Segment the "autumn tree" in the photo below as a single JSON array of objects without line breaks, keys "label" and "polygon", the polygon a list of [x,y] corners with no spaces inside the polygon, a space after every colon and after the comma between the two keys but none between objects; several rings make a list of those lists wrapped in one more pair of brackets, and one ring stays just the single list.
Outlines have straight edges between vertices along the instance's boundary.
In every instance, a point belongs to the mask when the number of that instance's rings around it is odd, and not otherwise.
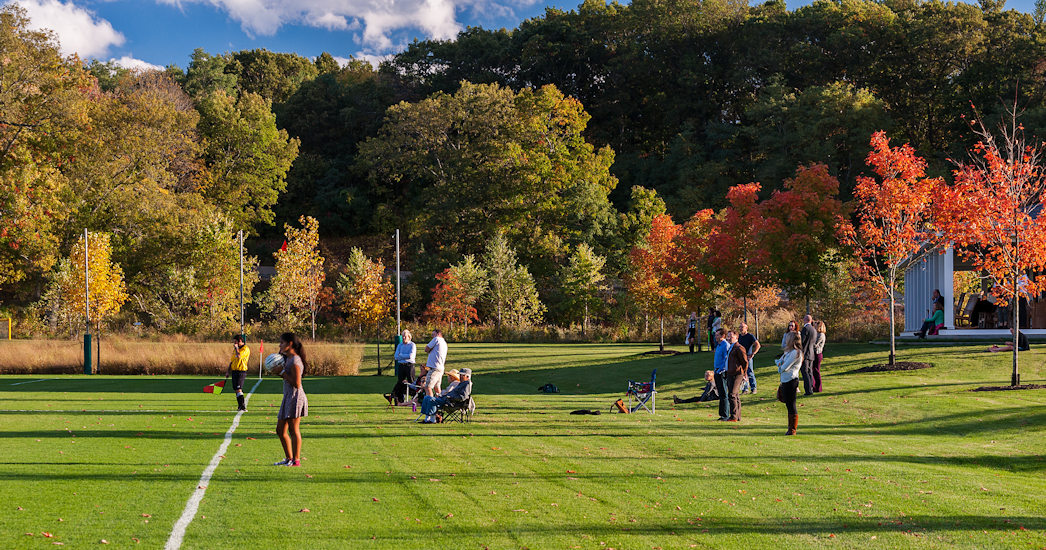
[{"label": "autumn tree", "polygon": [[[51,316],[53,325],[73,330],[85,325],[85,315],[89,309],[90,319],[99,326],[121,308],[128,298],[121,267],[111,261],[112,249],[109,235],[102,233],[88,233],[86,249],[83,236],[75,243],[68,257],[59,261],[57,269],[52,275],[50,285],[44,297],[44,303]],[[87,272],[85,281],[85,253]]]},{"label": "autumn tree", "polygon": [[747,299],[757,289],[766,284],[768,274],[769,254],[763,232],[766,224],[758,200],[761,184],[751,183],[731,187],[726,194],[730,204],[719,213],[717,226],[709,239],[709,247],[715,259],[708,262],[709,269],[727,293],[739,298],[742,302],[743,315],[746,321],[748,312]]},{"label": "autumn tree", "polygon": [[[993,293],[1011,306],[1010,326],[1019,331],[1018,318],[1020,298],[1024,296],[1036,296],[1046,288],[1046,279],[1042,274],[1046,269],[1046,216],[1041,215],[1046,187],[1046,174],[1043,170],[1043,145],[1025,136],[1024,128],[1018,121],[1017,109],[1012,107],[996,131],[990,130],[980,120],[973,123],[974,130],[980,140],[972,149],[970,159],[954,170],[954,184],[944,187],[935,203],[939,227],[947,238],[955,243],[957,252],[978,270],[984,272],[994,287]],[[1017,345],[1013,345],[1011,385],[1020,385]]]},{"label": "autumn tree", "polygon": [[307,315],[311,316],[313,334],[315,334],[315,317],[317,309],[317,299],[325,282],[324,261],[318,250],[319,237],[318,223],[314,218],[303,216],[299,219],[300,228],[285,225],[286,247],[274,253],[276,273],[262,302],[263,310],[271,315],[277,320],[292,326],[299,326],[303,324]]},{"label": "autumn tree", "polygon": [[833,257],[830,252],[838,243],[836,232],[843,206],[837,197],[839,183],[822,163],[799,167],[794,178],[785,181],[783,190],[776,191],[760,205],[765,222],[763,234],[770,260],[769,267],[776,276],[775,281],[787,291],[790,297],[804,299],[809,313],[811,296],[822,288],[825,274],[831,267]]},{"label": "autumn tree", "polygon": [[385,266],[381,260],[372,260],[366,257],[360,248],[352,247],[347,262],[336,283],[336,291],[338,302],[347,323],[358,326],[360,333],[377,331],[383,321],[388,319],[395,290],[393,283],[385,274]]},{"label": "autumn tree", "polygon": [[452,331],[455,324],[460,324],[466,327],[469,322],[478,320],[476,308],[470,303],[468,290],[458,277],[454,268],[450,267],[435,276],[438,282],[433,292],[432,300],[425,311],[425,317],[435,322],[449,324]]},{"label": "autumn tree", "polygon": [[560,271],[560,285],[563,295],[563,306],[569,312],[581,315],[583,334],[587,332],[591,310],[599,306],[602,301],[600,294],[606,287],[606,277],[602,270],[607,262],[605,258],[596,254],[588,244],[580,243],[569,258],[568,262]]},{"label": "autumn tree", "polygon": [[666,213],[655,217],[652,221],[651,228],[643,244],[632,249],[630,253],[630,269],[626,279],[626,285],[638,304],[646,311],[658,315],[660,327],[660,351],[664,351],[664,318],[666,314],[677,309],[683,305],[679,293],[679,277],[673,268],[673,261],[677,253],[675,240],[680,231],[680,227],[674,223]]},{"label": "autumn tree", "polygon": [[[719,252],[711,247],[710,241],[718,227],[718,221],[711,209],[705,209],[697,212],[683,224],[674,240],[675,247],[669,266],[676,275],[679,287],[678,296],[687,310],[699,312],[713,305],[715,293],[714,286],[717,280],[711,268],[718,260]],[[697,338],[699,351],[702,339]]]},{"label": "autumn tree", "polygon": [[889,365],[895,362],[895,298],[898,280],[906,266],[919,262],[929,254],[935,253],[940,237],[933,224],[933,204],[943,183],[940,178],[926,178],[926,161],[918,156],[910,145],[891,146],[885,132],[879,131],[872,135],[870,143],[872,149],[866,160],[875,177],[859,176],[855,190],[855,223],[845,222],[840,225],[840,237],[843,244],[852,248],[861,265],[861,270],[876,286],[889,305],[890,348]]}]

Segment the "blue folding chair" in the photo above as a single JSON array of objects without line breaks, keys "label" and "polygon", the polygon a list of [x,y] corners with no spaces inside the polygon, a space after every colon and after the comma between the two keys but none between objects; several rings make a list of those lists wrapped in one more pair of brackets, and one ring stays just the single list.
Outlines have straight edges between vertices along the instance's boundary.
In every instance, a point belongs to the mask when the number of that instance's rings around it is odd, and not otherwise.
[{"label": "blue folding chair", "polygon": [[629,379],[626,393],[628,401],[628,409],[632,414],[641,408],[646,410],[652,414],[656,412],[656,375],[657,369],[654,369],[651,374],[651,378],[649,382],[637,382]]}]

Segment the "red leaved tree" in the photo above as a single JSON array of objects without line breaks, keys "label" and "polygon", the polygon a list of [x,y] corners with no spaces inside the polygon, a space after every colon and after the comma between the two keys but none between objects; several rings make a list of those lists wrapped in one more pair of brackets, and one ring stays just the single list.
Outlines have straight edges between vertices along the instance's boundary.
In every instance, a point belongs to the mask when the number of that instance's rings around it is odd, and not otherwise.
[{"label": "red leaved tree", "polygon": [[747,323],[748,298],[758,289],[767,283],[767,267],[769,255],[763,233],[766,223],[758,201],[758,194],[761,188],[760,183],[750,183],[731,187],[726,194],[730,205],[720,212],[718,226],[710,238],[710,249],[716,260],[707,263],[717,280],[731,296],[741,299],[744,319]]},{"label": "red leaved tree", "polygon": [[680,226],[676,225],[667,214],[662,214],[653,218],[649,234],[641,245],[632,249],[629,254],[629,258],[631,271],[626,278],[626,286],[637,302],[644,311],[657,314],[660,321],[660,350],[664,352],[664,317],[667,312],[680,307],[681,303],[678,290],[679,278],[673,268],[673,262],[676,255],[676,237],[680,232]]},{"label": "red leaved tree", "polygon": [[[717,226],[717,221],[711,208],[697,212],[683,225],[675,239],[675,253],[671,262],[671,269],[675,272],[678,282],[678,299],[687,310],[700,311],[712,305],[713,295],[712,289],[714,280],[709,271],[708,266],[710,262],[709,241]],[[701,347],[701,339],[697,338],[699,352]]]},{"label": "red leaved tree", "polygon": [[468,291],[455,274],[453,268],[448,268],[435,276],[438,282],[433,293],[433,297],[424,314],[426,318],[437,322],[450,324],[452,330],[455,323],[463,324],[467,328],[468,322],[478,320],[476,308],[471,304]]},{"label": "red leaved tree", "polygon": [[935,252],[941,241],[932,224],[932,208],[943,183],[940,178],[926,178],[926,161],[917,155],[910,145],[891,147],[885,132],[879,131],[872,135],[870,143],[872,149],[865,161],[876,177],[859,177],[854,191],[856,208],[854,224],[846,220],[839,225],[840,241],[851,247],[860,263],[861,272],[889,302],[890,344],[889,365],[895,363],[895,295],[898,277],[905,267]]},{"label": "red leaved tree", "polygon": [[1046,177],[1042,169],[1043,153],[1042,145],[1027,141],[1014,106],[1000,126],[998,138],[980,122],[973,122],[974,129],[980,140],[974,147],[969,161],[954,171],[955,183],[946,188],[937,202],[939,225],[946,237],[958,245],[957,251],[978,270],[985,272],[994,285],[994,292],[1002,304],[1011,303],[1010,325],[1015,328],[1011,383],[1014,387],[1020,383],[1017,346],[1019,297],[1038,294],[1046,288],[1043,272],[1046,267],[1046,217],[1042,213]]},{"label": "red leaved tree", "polygon": [[769,270],[777,276],[771,283],[783,287],[791,296],[805,299],[807,313],[810,312],[810,296],[823,287],[825,276],[833,264],[833,257],[830,253],[837,245],[836,229],[842,210],[842,204],[836,197],[839,186],[838,180],[829,174],[827,166],[822,163],[798,167],[795,178],[784,181],[784,190],[776,191],[761,205],[765,222],[763,234],[770,260]]}]

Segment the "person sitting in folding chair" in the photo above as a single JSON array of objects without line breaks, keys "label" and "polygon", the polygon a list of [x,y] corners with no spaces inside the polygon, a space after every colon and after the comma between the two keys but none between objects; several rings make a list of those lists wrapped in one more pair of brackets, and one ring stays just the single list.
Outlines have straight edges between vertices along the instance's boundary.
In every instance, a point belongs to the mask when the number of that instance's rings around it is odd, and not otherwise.
[{"label": "person sitting in folding chair", "polygon": [[422,413],[425,417],[418,422],[426,423],[437,423],[436,414],[438,408],[448,403],[457,402],[466,402],[470,399],[472,386],[471,375],[471,369],[467,368],[463,368],[459,370],[460,382],[449,391],[444,392],[437,397],[426,395],[422,402]]}]

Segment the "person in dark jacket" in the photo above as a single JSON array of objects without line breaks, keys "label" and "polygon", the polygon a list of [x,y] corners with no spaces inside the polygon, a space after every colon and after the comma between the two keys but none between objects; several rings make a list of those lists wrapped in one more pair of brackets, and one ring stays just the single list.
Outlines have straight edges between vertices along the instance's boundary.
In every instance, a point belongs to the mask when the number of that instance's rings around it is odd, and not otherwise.
[{"label": "person in dark jacket", "polygon": [[681,399],[674,395],[673,396],[673,403],[676,404],[712,401],[718,401],[719,397],[714,378],[714,372],[708,369],[705,373],[704,378],[706,382],[705,388],[700,396],[685,399]]},{"label": "person in dark jacket", "polygon": [[803,357],[802,374],[804,390],[804,395],[809,396],[813,394],[814,381],[813,366],[816,354],[817,329],[812,324],[813,320],[811,315],[808,314],[803,317],[803,326],[800,333],[802,346]]},{"label": "person in dark jacket", "polygon": [[748,358],[745,348],[741,345],[737,345],[738,339],[737,333],[729,330],[726,337],[732,346],[728,356],[726,373],[728,382],[730,406],[731,415],[728,420],[734,422],[740,421],[740,405],[739,394],[742,385],[747,378]]}]

